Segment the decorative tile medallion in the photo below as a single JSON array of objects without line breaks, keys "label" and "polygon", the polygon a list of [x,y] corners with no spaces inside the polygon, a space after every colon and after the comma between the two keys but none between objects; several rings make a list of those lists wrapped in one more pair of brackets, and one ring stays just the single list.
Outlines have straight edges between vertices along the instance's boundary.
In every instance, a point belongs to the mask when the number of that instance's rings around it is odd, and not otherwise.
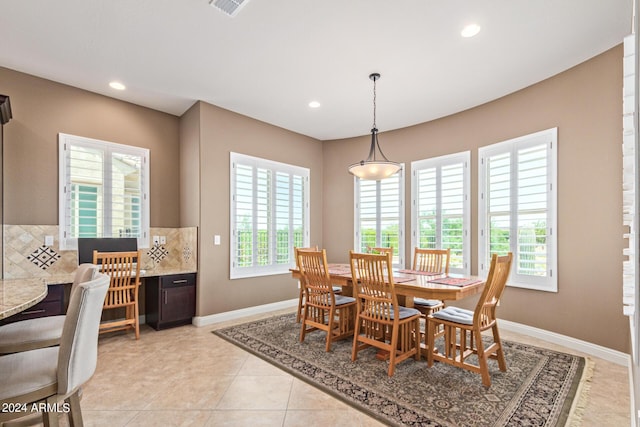
[{"label": "decorative tile medallion", "polygon": [[61,256],[54,250],[50,247],[43,245],[29,255],[28,255],[27,259],[34,264],[40,268],[45,270],[52,266]]},{"label": "decorative tile medallion", "polygon": [[193,252],[190,246],[185,246],[183,249],[183,260],[186,262],[188,262],[191,258],[193,254]]},{"label": "decorative tile medallion", "polygon": [[169,254],[165,247],[161,245],[155,245],[149,249],[148,254],[151,259],[156,263],[159,263]]}]

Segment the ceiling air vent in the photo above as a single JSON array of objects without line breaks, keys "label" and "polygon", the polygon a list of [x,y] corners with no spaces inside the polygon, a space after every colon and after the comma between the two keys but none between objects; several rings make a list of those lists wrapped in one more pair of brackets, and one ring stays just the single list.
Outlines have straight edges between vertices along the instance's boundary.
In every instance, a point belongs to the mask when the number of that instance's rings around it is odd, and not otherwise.
[{"label": "ceiling air vent", "polygon": [[223,12],[229,16],[233,17],[241,10],[244,5],[250,1],[248,0],[210,0],[210,4]]}]

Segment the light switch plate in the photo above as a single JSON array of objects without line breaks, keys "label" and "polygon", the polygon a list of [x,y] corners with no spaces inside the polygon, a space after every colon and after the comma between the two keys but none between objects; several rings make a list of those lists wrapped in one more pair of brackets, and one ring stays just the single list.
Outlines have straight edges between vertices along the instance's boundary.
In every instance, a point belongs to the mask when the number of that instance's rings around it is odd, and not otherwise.
[{"label": "light switch plate", "polygon": [[158,236],[154,236],[152,237],[153,245],[159,245],[160,243],[160,237]]},{"label": "light switch plate", "polygon": [[166,244],[166,236],[160,236],[159,240],[161,245],[162,243],[163,245]]},{"label": "light switch plate", "polygon": [[221,244],[221,240],[220,235],[214,235],[214,245],[219,245]]},{"label": "light switch plate", "polygon": [[46,235],[44,241],[45,246],[53,246],[54,244],[54,236],[50,235]]}]

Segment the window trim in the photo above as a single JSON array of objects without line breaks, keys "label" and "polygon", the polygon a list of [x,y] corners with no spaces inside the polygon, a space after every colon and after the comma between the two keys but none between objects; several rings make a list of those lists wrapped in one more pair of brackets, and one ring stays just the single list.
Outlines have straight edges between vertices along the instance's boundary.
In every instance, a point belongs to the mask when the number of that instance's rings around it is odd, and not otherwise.
[{"label": "window trim", "polygon": [[[393,264],[393,267],[404,268],[405,264],[405,204],[405,164],[401,162],[401,168],[397,175],[399,175],[400,210],[399,215],[399,234],[398,239],[399,243],[398,252],[398,262]],[[354,247],[356,251],[360,249],[360,219],[358,202],[360,197],[360,188],[359,184],[360,178],[354,176]],[[380,235],[377,231],[376,235],[377,245],[378,247]],[[377,206],[378,212],[381,206]],[[379,185],[379,179],[377,182]]]},{"label": "window trim", "polygon": [[[413,262],[413,248],[419,247],[418,229],[418,202],[417,173],[419,170],[435,168],[439,171],[445,166],[464,162],[463,185],[464,200],[463,213],[463,247],[462,252],[464,268],[450,268],[450,272],[460,274],[469,275],[471,262],[471,202],[470,198],[471,184],[470,161],[471,154],[470,151],[464,151],[447,155],[414,161],[411,164],[411,244],[412,252],[410,256],[411,266]],[[436,214],[441,220],[441,209]],[[438,227],[441,226],[438,219]],[[441,201],[437,202],[439,207]]]},{"label": "window trim", "polygon": [[[118,153],[142,157],[141,174],[141,210],[140,225],[141,235],[138,239],[138,248],[149,248],[150,213],[149,190],[150,173],[149,160],[150,149],[132,146],[69,134],[58,133],[59,166],[58,173],[59,188],[58,192],[59,200],[59,241],[61,250],[77,250],[77,238],[66,237],[67,232],[71,227],[71,223],[67,224],[67,211],[71,208],[67,204],[66,192],[71,190],[67,186],[71,184],[70,177],[67,172],[68,168],[67,145],[85,146],[94,149],[99,149],[108,154]],[[101,183],[105,193],[111,190],[111,179],[106,180],[104,175]],[[103,230],[108,232],[101,237],[111,237],[105,217],[103,219]],[[111,172],[105,170],[103,174],[107,175]]]},{"label": "window trim", "polygon": [[[519,149],[546,143],[548,152],[547,161],[547,175],[549,188],[547,194],[547,275],[543,277],[537,276],[517,274],[517,265],[519,257],[517,249],[517,239],[510,239],[510,249],[514,255],[514,263],[507,286],[551,292],[558,292],[558,263],[557,222],[557,163],[558,127],[544,130],[479,148],[478,169],[478,271],[480,275],[487,275],[489,266],[488,258],[486,224],[487,219],[486,202],[484,195],[486,191],[486,166],[485,159],[490,156],[509,152],[512,156]],[[515,228],[517,208],[516,185],[512,185],[510,202],[511,236]],[[518,162],[512,162],[510,176],[513,181],[513,174]]]},{"label": "window trim", "polygon": [[[304,213],[303,236],[304,242],[302,246],[306,247],[310,246],[310,169],[299,166],[233,152],[230,152],[229,174],[230,178],[230,214],[229,221],[230,225],[229,266],[229,279],[236,279],[284,274],[288,274],[290,268],[296,267],[293,251],[291,249],[289,264],[270,264],[265,266],[235,267],[235,251],[237,236],[235,219],[236,207],[235,198],[236,194],[235,189],[236,179],[235,164],[238,163],[256,168],[257,167],[268,169],[275,173],[280,172],[304,177],[304,188],[303,201]],[[273,198],[273,185],[269,190]],[[275,238],[270,245],[275,245]],[[275,216],[271,223],[275,223]]]}]

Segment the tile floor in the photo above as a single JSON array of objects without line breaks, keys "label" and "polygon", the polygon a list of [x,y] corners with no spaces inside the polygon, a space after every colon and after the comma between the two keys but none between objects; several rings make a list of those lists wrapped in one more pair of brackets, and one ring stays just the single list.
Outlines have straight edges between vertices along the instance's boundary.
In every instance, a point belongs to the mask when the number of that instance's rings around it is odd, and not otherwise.
[{"label": "tile floor", "polygon": [[[186,326],[158,332],[143,326],[140,341],[135,341],[130,334],[118,333],[100,338],[98,367],[95,374],[85,387],[81,403],[85,425],[90,426],[290,426],[381,426],[379,422],[367,416],[212,334],[212,330],[238,321],[207,327]],[[629,426],[629,392],[627,368],[593,357],[594,367],[587,406],[584,411],[582,426]],[[503,338],[568,352],[572,350],[502,330]]]}]

